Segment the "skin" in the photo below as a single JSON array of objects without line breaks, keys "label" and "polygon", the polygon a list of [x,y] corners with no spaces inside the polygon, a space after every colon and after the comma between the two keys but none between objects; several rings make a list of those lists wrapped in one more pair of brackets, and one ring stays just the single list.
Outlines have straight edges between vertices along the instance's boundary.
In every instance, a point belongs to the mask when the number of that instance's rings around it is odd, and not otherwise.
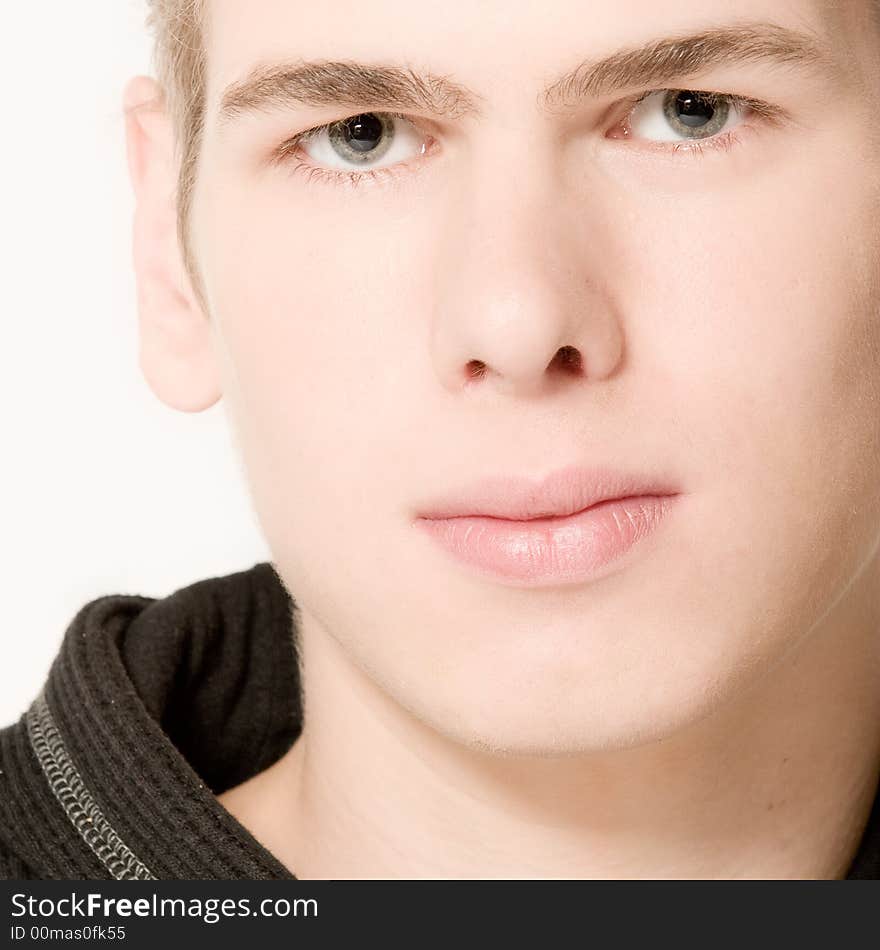
[{"label": "skin", "polygon": [[[790,122],[754,124],[731,149],[698,156],[655,152],[646,141],[608,137],[615,97],[585,104],[574,119],[540,114],[534,96],[561,69],[628,44],[730,21],[730,4],[716,0],[580,2],[527,3],[449,2],[442,18],[407,0],[315,5],[253,0],[242,20],[236,0],[209,0],[208,115],[193,207],[193,245],[205,291],[200,303],[182,267],[174,230],[172,133],[163,112],[142,107],[157,90],[142,76],[127,86],[129,160],[137,201],[135,240],[143,371],[159,399],[181,411],[202,411],[222,398],[274,562],[298,605],[306,710],[304,733],[285,757],[219,800],[297,875],[304,878],[816,878],[845,876],[877,788],[880,753],[880,277],[877,34],[866,2],[742,0],[737,16],[814,30],[830,46],[841,69],[835,82],[757,63],[724,67],[682,86],[756,97],[786,108]],[[469,573],[410,525],[435,494],[495,473],[538,477],[572,462],[672,474],[682,489],[675,510],[620,568],[581,586],[520,591]],[[483,117],[436,120],[412,114],[436,144],[415,173],[353,189],[265,165],[265,155],[291,135],[368,109],[301,109],[246,119],[222,135],[213,116],[223,89],[259,61],[301,56],[410,63],[454,78],[483,96]],[[580,351],[583,373],[563,372],[552,356],[564,345]],[[488,372],[465,385],[465,368],[478,358]]]}]

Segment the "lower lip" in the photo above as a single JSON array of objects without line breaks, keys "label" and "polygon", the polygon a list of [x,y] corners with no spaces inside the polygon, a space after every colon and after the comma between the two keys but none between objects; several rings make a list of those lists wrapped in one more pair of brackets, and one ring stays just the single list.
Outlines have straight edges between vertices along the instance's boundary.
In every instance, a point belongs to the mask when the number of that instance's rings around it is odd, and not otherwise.
[{"label": "lower lip", "polygon": [[482,516],[466,516],[440,519],[420,518],[416,523],[425,529],[453,556],[479,572],[513,585],[530,587],[582,583],[591,579],[607,564],[622,556],[657,527],[676,495],[630,497],[610,500],[568,516],[518,521]]}]

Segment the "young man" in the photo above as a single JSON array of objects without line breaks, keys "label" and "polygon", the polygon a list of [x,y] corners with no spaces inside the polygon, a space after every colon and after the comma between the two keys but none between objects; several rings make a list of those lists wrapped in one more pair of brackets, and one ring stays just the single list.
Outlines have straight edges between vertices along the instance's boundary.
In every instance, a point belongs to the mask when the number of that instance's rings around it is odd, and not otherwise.
[{"label": "young man", "polygon": [[273,561],[157,599],[112,595],[85,606],[73,622],[43,692],[0,742],[0,837],[7,873],[39,877],[557,878],[851,878],[880,876],[880,47],[880,13],[874,0],[743,0],[735,10],[721,0],[461,3],[302,3],[156,0],[161,86],[141,76],[126,88],[143,371],[158,397],[176,410],[200,411],[223,399]]}]

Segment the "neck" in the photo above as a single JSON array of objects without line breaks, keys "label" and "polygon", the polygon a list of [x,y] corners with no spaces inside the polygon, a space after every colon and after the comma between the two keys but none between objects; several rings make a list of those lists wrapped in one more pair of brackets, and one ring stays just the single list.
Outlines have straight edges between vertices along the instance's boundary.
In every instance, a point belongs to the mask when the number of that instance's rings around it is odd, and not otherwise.
[{"label": "neck", "polygon": [[778,878],[827,879],[844,877],[857,849],[877,788],[880,767],[879,612],[867,586],[838,603],[837,608],[749,692],[664,740],[619,750],[564,757],[503,756],[462,746],[415,718],[353,665],[332,639],[307,618],[301,626],[305,720],[303,733],[288,753],[268,770],[220,800],[301,879],[449,878],[694,879]]}]

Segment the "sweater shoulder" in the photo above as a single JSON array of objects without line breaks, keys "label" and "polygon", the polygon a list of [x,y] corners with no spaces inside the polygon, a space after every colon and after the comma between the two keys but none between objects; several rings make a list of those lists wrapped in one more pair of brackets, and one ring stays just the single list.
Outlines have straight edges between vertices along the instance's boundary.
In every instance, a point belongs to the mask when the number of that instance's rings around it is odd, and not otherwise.
[{"label": "sweater shoulder", "polygon": [[15,833],[16,809],[20,795],[17,779],[16,761],[21,747],[20,738],[23,728],[23,717],[17,722],[0,728],[0,880],[30,880],[36,878],[24,855],[20,853],[15,844],[17,837]]},{"label": "sweater shoulder", "polygon": [[0,880],[32,880],[39,879],[33,873],[23,859],[9,850],[0,840]]}]

